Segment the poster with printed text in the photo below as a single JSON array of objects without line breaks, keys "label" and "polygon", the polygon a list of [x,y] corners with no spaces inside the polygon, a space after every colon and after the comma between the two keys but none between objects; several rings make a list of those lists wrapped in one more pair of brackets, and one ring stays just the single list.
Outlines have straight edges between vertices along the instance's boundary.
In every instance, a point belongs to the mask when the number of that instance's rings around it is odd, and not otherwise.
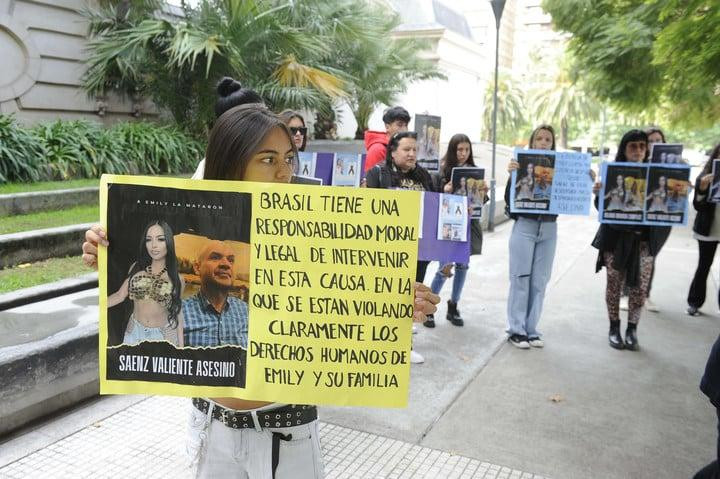
[{"label": "poster with printed text", "polygon": [[649,155],[651,163],[674,164],[684,164],[684,161],[682,157],[683,148],[683,144],[675,144],[655,143],[649,145],[650,150]]},{"label": "poster with printed text", "polygon": [[451,176],[452,194],[466,196],[468,205],[471,210],[471,219],[480,219],[482,215],[482,208],[486,200],[486,195],[487,187],[484,180],[485,172],[484,168],[474,167],[456,167],[452,169]]},{"label": "poster with printed text", "polygon": [[687,225],[690,167],[686,165],[668,164],[603,163],[601,174],[602,188],[598,197],[599,220],[604,223],[629,224],[665,226]]},{"label": "poster with printed text", "polygon": [[194,397],[227,397],[298,404],[326,404],[404,408],[407,402],[414,280],[418,248],[419,192],[373,189],[320,188],[310,185],[287,185],[104,175],[101,181],[101,223],[112,240],[110,246],[99,250],[100,313],[100,385],[102,394],[161,394]]},{"label": "poster with printed text", "polygon": [[469,219],[467,197],[453,194],[440,194],[440,206],[438,212],[438,222],[437,239],[447,241],[456,241],[463,242],[467,241],[468,220]]},{"label": "poster with printed text", "polygon": [[347,153],[337,153],[334,155],[332,175],[332,186],[342,186],[359,187],[361,178],[362,166],[362,155]]},{"label": "poster with printed text", "polygon": [[432,172],[439,171],[441,118],[440,116],[417,114],[414,121],[414,127],[417,134],[417,164]]},{"label": "poster with printed text", "polygon": [[547,150],[524,150],[516,149],[514,155],[520,167],[511,173],[510,207],[512,213],[550,214],[588,215],[592,196],[591,157],[587,154],[572,152],[559,152]]}]

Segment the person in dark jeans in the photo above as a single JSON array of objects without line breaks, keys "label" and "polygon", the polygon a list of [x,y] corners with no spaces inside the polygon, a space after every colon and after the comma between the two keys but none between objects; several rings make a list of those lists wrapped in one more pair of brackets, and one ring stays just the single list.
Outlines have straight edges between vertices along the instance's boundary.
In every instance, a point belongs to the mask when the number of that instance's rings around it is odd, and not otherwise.
[{"label": "person in dark jeans", "polygon": [[720,336],[716,340],[711,350],[700,386],[701,391],[708,397],[711,403],[716,409],[716,413],[718,417],[718,437],[716,449],[716,459],[696,473],[692,479],[715,479],[720,478],[720,467],[718,463],[720,459]]},{"label": "person in dark jeans", "polygon": [[712,151],[706,164],[696,180],[693,204],[697,212],[693,227],[694,237],[698,242],[699,256],[698,265],[687,298],[687,314],[693,316],[700,314],[699,309],[704,303],[706,298],[706,284],[720,237],[720,220],[716,220],[716,215],[720,214],[720,210],[716,209],[716,203],[709,201],[713,193],[710,186],[713,182],[712,166],[714,159],[720,159],[720,143]]}]

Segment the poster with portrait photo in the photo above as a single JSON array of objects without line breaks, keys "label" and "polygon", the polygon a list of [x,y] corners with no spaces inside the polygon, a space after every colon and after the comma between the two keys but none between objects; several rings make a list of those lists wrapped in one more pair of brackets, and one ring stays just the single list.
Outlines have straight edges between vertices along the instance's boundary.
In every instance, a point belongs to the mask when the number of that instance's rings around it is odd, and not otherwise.
[{"label": "poster with portrait photo", "polygon": [[710,188],[708,200],[710,202],[716,203],[720,203],[720,159],[713,159],[712,168],[713,179]]},{"label": "poster with portrait photo", "polygon": [[679,144],[654,143],[649,145],[650,150],[649,155],[651,163],[674,164],[683,164],[685,163],[682,157],[683,145]]},{"label": "poster with portrait photo", "polygon": [[451,182],[453,190],[453,194],[466,196],[468,204],[471,209],[471,219],[480,219],[482,214],[482,208],[486,200],[485,189],[486,187],[484,177],[485,169],[478,167],[454,167],[451,173]]},{"label": "poster with portrait photo", "polygon": [[298,152],[298,166],[297,175],[307,177],[315,177],[316,173],[317,157],[317,152]]},{"label": "poster with portrait photo", "polygon": [[342,186],[359,187],[361,178],[362,166],[362,155],[347,153],[335,153],[333,158],[332,179],[332,186]]},{"label": "poster with portrait photo", "polygon": [[676,165],[667,164],[663,165],[651,165],[648,170],[648,176],[646,198],[646,212],[645,219],[647,224],[670,226],[683,225],[687,224],[688,201],[690,185],[690,167],[686,165]]},{"label": "poster with portrait photo", "polygon": [[602,189],[598,199],[598,209],[600,213],[600,221],[604,223],[633,224],[644,224],[645,197],[648,172],[648,164],[626,163],[604,163],[601,172]]},{"label": "poster with portrait photo", "polygon": [[418,114],[415,117],[414,127],[417,134],[417,164],[432,172],[437,172],[439,169],[439,157],[441,122],[441,117],[432,115]]},{"label": "poster with portrait photo", "polygon": [[463,242],[467,241],[468,219],[467,197],[453,194],[440,194],[438,214],[438,220],[437,239],[445,241],[458,241]]},{"label": "poster with portrait photo", "polygon": [[546,213],[550,212],[553,179],[555,172],[555,153],[541,150],[530,150],[522,151],[516,150],[515,159],[519,165],[518,169],[512,172],[511,179],[511,212]]},{"label": "poster with portrait photo", "polygon": [[246,373],[250,250],[251,196],[247,193],[208,191],[107,182],[106,219],[110,245],[107,249],[106,286],[106,314],[101,316],[107,335],[105,347],[105,380],[150,382],[199,386],[224,386],[245,388]]}]

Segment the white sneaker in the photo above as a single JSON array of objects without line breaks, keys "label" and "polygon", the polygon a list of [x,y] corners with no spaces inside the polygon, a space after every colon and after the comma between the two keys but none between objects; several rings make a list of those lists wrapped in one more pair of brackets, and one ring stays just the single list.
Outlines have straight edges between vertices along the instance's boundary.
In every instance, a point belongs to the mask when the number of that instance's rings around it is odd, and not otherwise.
[{"label": "white sneaker", "polygon": [[629,308],[628,304],[629,300],[628,297],[624,296],[621,296],[620,301],[620,307],[619,305],[620,310],[624,311],[628,311]]},{"label": "white sneaker", "polygon": [[410,363],[413,364],[420,364],[424,363],[424,357],[420,354],[416,352],[412,349],[410,352]]},{"label": "white sneaker", "polygon": [[657,305],[650,300],[650,298],[646,298],[645,305],[647,311],[654,312],[659,312],[659,309]]},{"label": "white sneaker", "polygon": [[532,338],[528,340],[528,342],[531,347],[538,348],[543,348],[544,346],[544,341],[540,338]]}]

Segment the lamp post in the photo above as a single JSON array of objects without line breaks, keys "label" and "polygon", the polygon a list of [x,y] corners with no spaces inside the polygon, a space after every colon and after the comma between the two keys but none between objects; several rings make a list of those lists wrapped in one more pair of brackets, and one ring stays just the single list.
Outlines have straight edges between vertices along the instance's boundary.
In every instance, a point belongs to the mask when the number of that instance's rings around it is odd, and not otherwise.
[{"label": "lamp post", "polygon": [[488,224],[488,231],[492,232],[494,229],[494,221],[496,201],[496,131],[497,127],[498,87],[499,46],[499,32],[502,15],[506,0],[490,0],[496,22],[495,66],[495,77],[493,101],[492,154],[491,184],[490,187],[490,202]]}]

